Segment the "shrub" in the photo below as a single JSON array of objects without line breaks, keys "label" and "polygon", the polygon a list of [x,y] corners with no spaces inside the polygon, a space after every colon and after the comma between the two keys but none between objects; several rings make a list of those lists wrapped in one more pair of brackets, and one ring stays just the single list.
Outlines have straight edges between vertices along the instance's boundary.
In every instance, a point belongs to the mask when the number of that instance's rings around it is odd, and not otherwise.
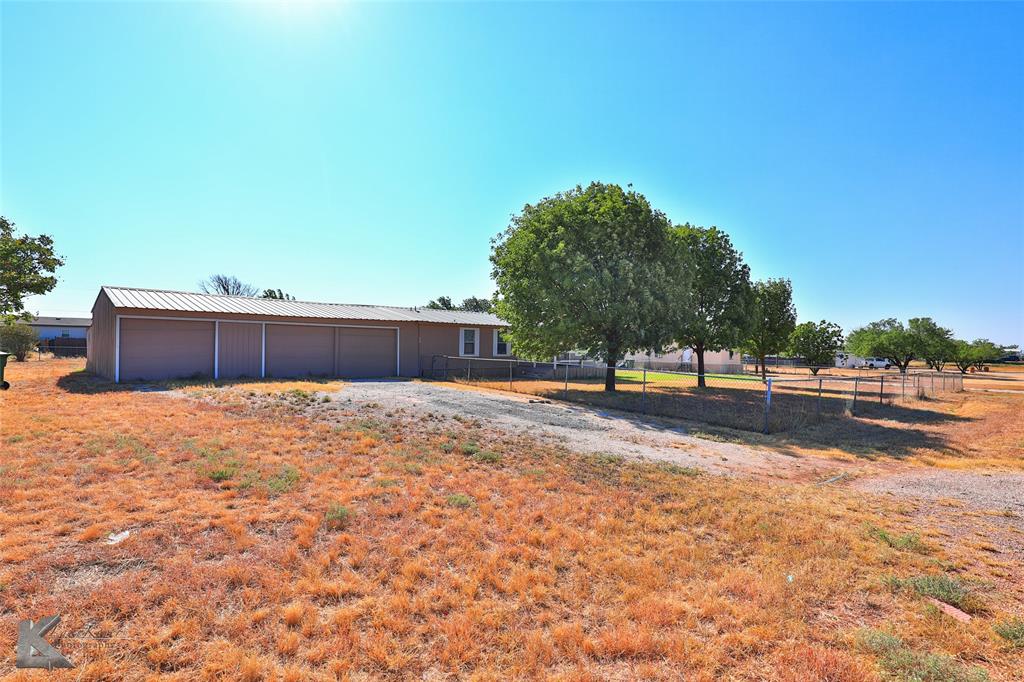
[{"label": "shrub", "polygon": [[334,529],[342,529],[348,526],[351,520],[353,513],[349,508],[339,504],[333,504],[325,513],[325,522],[328,527]]},{"label": "shrub", "polygon": [[469,442],[462,445],[460,449],[463,454],[470,455],[474,455],[481,451],[479,445],[474,442]]},{"label": "shrub", "polygon": [[218,483],[231,479],[239,472],[242,466],[241,460],[235,456],[232,450],[213,451],[205,448],[198,451],[202,459],[198,466],[198,470],[201,476],[207,477]]},{"label": "shrub", "polygon": [[19,323],[0,324],[0,349],[11,353],[17,361],[24,361],[28,353],[32,351],[38,342],[38,335],[35,329],[25,324]]}]

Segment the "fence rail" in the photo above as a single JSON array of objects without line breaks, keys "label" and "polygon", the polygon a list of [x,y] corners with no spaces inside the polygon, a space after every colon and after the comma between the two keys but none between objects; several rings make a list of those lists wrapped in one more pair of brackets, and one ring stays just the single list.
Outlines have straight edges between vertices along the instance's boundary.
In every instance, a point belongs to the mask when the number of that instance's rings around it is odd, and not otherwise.
[{"label": "fence rail", "polygon": [[512,359],[489,359],[434,355],[424,375],[434,379],[455,381],[604,407],[686,419],[766,433],[796,429],[828,418],[854,415],[885,416],[885,410],[908,409],[908,405],[923,398],[963,390],[963,378],[959,375],[929,372],[843,376],[775,376],[762,380],[759,376],[706,371],[703,376],[696,373],[663,369],[615,367],[616,392],[603,391],[607,367],[583,361],[565,362],[535,362]]}]

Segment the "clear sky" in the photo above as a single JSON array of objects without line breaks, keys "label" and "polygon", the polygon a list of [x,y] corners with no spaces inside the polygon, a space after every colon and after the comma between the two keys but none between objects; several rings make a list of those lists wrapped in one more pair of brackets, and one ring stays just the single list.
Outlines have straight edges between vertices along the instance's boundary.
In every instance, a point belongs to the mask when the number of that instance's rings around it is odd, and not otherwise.
[{"label": "clear sky", "polygon": [[438,296],[491,295],[489,241],[524,204],[591,180],[632,184],[675,221],[719,226],[730,233],[757,277],[791,277],[801,320],[828,318],[850,328],[882,317],[932,316],[962,337],[1019,343],[1024,337],[1024,4],[492,4],[2,2],[0,211],[26,231],[51,233],[68,262],[53,293],[30,301],[33,312],[62,315],[88,311],[101,284],[193,290],[201,277],[220,271],[309,300],[410,305]]}]

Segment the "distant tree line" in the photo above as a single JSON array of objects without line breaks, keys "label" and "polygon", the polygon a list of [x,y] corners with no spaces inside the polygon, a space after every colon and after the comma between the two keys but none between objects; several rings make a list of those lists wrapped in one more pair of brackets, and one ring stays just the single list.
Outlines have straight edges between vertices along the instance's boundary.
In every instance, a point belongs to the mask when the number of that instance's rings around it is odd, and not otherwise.
[{"label": "distant tree line", "polygon": [[[593,182],[526,205],[492,241],[492,275],[498,287],[492,303],[495,312],[510,324],[509,337],[518,355],[540,359],[573,349],[606,362],[605,390],[615,391],[615,367],[628,353],[663,350],[672,345],[692,348],[697,360],[698,386],[705,386],[705,352],[737,348],[755,357],[765,377],[765,358],[786,351],[806,359],[812,370],[834,364],[836,354],[844,348],[857,355],[884,357],[904,373],[915,358],[938,370],[951,361],[965,373],[971,365],[997,359],[1002,349],[988,341],[960,342],[929,318],[913,318],[906,327],[895,320],[882,320],[855,330],[846,339],[840,326],[827,320],[798,323],[789,279],[750,280],[749,268],[725,232],[717,228],[673,223],[631,187]],[[454,308],[448,298],[433,300],[429,307]]]},{"label": "distant tree line", "polygon": [[489,313],[493,311],[494,305],[491,300],[474,296],[467,297],[458,305],[454,304],[451,298],[446,296],[440,296],[437,298],[429,301],[424,307],[428,309],[465,311]]}]

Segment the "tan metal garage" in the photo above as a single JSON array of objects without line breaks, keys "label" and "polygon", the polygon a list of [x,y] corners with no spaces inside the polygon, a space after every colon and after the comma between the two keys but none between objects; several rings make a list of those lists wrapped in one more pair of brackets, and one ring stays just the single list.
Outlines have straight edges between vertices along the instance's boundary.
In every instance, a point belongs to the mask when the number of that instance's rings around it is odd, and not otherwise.
[{"label": "tan metal garage", "polygon": [[120,337],[121,348],[120,367],[120,378],[126,380],[146,378],[156,375],[171,377],[212,376],[214,368],[214,348],[215,324],[211,322],[130,318],[121,320]]},{"label": "tan metal garage", "polygon": [[430,370],[432,357],[450,355],[483,360],[512,357],[498,335],[505,324],[494,315],[461,311],[292,301],[121,287],[102,287],[93,307],[93,321],[89,331],[87,370],[116,381],[205,376],[218,379],[319,376],[365,378],[420,375]]}]

